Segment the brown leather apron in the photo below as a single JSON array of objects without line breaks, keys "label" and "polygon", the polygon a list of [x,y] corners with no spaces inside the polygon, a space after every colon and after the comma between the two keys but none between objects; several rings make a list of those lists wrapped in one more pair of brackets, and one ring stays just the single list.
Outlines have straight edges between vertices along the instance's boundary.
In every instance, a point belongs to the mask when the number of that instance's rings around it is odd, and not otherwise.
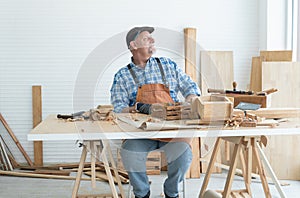
[{"label": "brown leather apron", "polygon": [[[145,104],[164,103],[175,103],[170,95],[170,91],[168,87],[163,69],[160,61],[159,58],[155,58],[159,66],[160,71],[162,78],[164,84],[145,84],[141,86],[139,86],[137,91],[136,102],[147,103]],[[192,138],[158,138],[156,139],[165,142],[186,142],[191,145]],[[128,65],[129,70],[134,79],[135,82],[138,86],[138,81],[134,72],[131,68],[132,67]]]}]

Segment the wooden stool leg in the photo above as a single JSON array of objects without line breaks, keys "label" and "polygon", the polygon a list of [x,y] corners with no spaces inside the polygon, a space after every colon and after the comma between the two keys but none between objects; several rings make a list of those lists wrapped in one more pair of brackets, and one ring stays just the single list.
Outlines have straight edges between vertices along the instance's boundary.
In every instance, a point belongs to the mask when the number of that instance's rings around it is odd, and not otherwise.
[{"label": "wooden stool leg", "polygon": [[81,156],[78,170],[75,182],[73,189],[72,196],[72,198],[76,198],[77,196],[78,191],[79,189],[80,181],[81,179],[84,166],[84,163],[86,159],[87,153],[87,149],[85,145],[83,147]]},{"label": "wooden stool leg", "polygon": [[263,187],[265,194],[265,195],[267,198],[271,198],[270,190],[268,185],[265,173],[260,159],[259,156],[258,152],[256,148],[256,141],[253,137],[253,139],[251,139],[252,148],[253,150],[253,154],[256,160],[257,160],[257,164],[259,172],[259,173]]},{"label": "wooden stool leg", "polygon": [[118,194],[115,186],[112,174],[110,168],[106,155],[106,147],[103,146],[105,145],[103,141],[104,140],[100,140],[102,143],[103,149],[101,154],[105,169],[107,177],[109,182],[110,188],[112,192],[113,198],[118,198]]},{"label": "wooden stool leg", "polygon": [[115,177],[117,181],[120,192],[122,198],[125,198],[125,193],[121,182],[117,168],[113,157],[109,142],[107,141],[109,140],[103,140],[104,148],[105,146],[108,153],[109,159],[109,160],[111,163],[114,173]]},{"label": "wooden stool leg", "polygon": [[214,164],[216,160],[218,151],[220,147],[221,142],[221,138],[217,138],[212,154],[211,159],[209,163],[207,171],[205,175],[205,176],[201,189],[199,196],[199,198],[202,198],[208,185],[208,184],[210,177],[211,174],[213,170]]},{"label": "wooden stool leg", "polygon": [[242,139],[241,137],[240,143],[236,144],[235,144],[230,167],[227,178],[224,190],[223,195],[222,197],[227,198],[229,197],[231,190],[231,188],[236,167],[239,153],[240,153],[242,146],[242,142],[241,144]]}]

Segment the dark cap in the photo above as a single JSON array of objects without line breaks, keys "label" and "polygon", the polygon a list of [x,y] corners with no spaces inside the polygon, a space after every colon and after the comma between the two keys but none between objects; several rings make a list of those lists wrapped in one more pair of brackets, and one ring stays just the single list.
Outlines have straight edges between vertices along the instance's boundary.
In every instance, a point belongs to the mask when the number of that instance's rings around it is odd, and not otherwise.
[{"label": "dark cap", "polygon": [[130,30],[127,34],[126,39],[127,47],[129,47],[131,41],[134,41],[140,33],[144,31],[149,31],[147,32],[151,33],[155,30],[154,29],[153,27],[149,27],[146,26],[142,27],[135,27]]}]

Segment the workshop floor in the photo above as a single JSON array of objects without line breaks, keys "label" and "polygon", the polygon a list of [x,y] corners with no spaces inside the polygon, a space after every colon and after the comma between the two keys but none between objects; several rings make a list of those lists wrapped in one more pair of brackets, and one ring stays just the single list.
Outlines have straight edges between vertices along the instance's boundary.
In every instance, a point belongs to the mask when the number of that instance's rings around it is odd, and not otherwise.
[{"label": "workshop floor", "polygon": [[[71,197],[72,190],[74,182],[73,180],[40,179],[34,178],[16,177],[0,176],[0,198],[67,198]],[[80,187],[79,194],[91,194],[110,193],[109,184],[98,181],[96,189],[92,190],[90,181],[82,181]],[[201,179],[186,179],[186,198],[197,198],[203,181],[204,175],[201,175]],[[162,172],[161,175],[150,176],[151,186],[151,198],[161,198],[162,184],[166,176],[166,172]],[[299,197],[300,191],[300,181],[294,181],[286,180],[281,182],[290,185],[282,186],[283,190],[287,196],[289,198]],[[222,189],[225,183],[226,172],[219,174],[213,174],[208,187],[210,189]],[[258,179],[254,179],[251,186],[254,198],[264,197],[263,189]],[[245,187],[241,177],[236,176],[235,180],[233,184],[233,189],[240,189]],[[272,197],[280,197],[278,192],[277,192],[274,184],[269,184]],[[128,185],[123,185],[127,193]]]}]

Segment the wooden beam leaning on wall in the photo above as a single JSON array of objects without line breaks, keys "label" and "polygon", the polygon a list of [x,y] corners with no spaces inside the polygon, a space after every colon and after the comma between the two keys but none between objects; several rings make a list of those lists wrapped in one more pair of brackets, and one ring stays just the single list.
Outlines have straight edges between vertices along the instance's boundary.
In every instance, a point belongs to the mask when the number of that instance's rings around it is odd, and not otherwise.
[{"label": "wooden beam leaning on wall", "polygon": [[[185,70],[186,74],[190,76],[195,82],[197,82],[196,71],[196,29],[194,28],[185,28],[184,31],[185,54]],[[200,138],[193,138],[192,147],[193,159],[189,170],[188,170],[186,174],[186,178],[200,178]]]},{"label": "wooden beam leaning on wall", "polygon": [[[42,103],[41,90],[41,86],[32,86],[32,108],[33,124],[33,128],[37,126],[42,120]],[[43,142],[41,141],[34,141],[34,164],[37,165],[42,166],[43,164]]]},{"label": "wooden beam leaning on wall", "polygon": [[8,124],[0,112],[0,123],[1,121],[6,130],[9,134],[12,139],[15,143],[19,150],[22,154],[27,162],[29,166],[33,166],[33,164],[30,158],[26,152],[17,138]]}]

